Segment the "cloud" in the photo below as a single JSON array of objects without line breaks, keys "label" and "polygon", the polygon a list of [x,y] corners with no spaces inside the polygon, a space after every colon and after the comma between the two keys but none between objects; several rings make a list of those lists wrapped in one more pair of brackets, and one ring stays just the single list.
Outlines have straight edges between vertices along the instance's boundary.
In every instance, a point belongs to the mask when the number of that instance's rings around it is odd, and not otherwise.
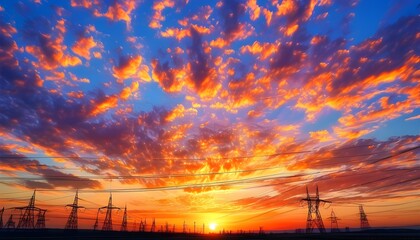
[{"label": "cloud", "polygon": [[82,37],[84,36],[80,37],[72,47],[72,51],[78,55],[85,58],[85,59],[90,60],[91,56],[90,55],[90,50],[95,47],[97,46],[97,44],[94,40],[93,37]]},{"label": "cloud", "polygon": [[[53,37],[51,33],[44,33],[40,32],[35,29],[25,29],[27,37],[35,40],[36,45],[29,45],[25,47],[26,52],[30,53],[37,58],[38,62],[34,62],[35,67],[39,66],[40,67],[46,70],[52,70],[61,67],[76,66],[82,64],[81,60],[77,57],[66,53],[67,46],[63,45],[64,38],[64,34],[66,31],[65,24],[64,26],[65,20],[58,20],[56,26],[56,37]],[[33,27],[34,22],[30,22],[27,24],[27,28]]]},{"label": "cloud", "polygon": [[13,176],[18,172],[22,172],[40,177],[40,180],[31,180],[31,177],[15,177],[20,183],[28,188],[43,188],[50,189],[64,187],[70,187],[76,189],[82,189],[86,188],[93,189],[98,189],[102,188],[101,183],[96,180],[93,180],[76,176],[56,170],[49,166],[42,164],[38,161],[27,158],[23,155],[14,153],[11,150],[0,145],[0,156],[10,156],[10,158],[7,157],[3,157],[0,165],[4,174],[12,173]]}]

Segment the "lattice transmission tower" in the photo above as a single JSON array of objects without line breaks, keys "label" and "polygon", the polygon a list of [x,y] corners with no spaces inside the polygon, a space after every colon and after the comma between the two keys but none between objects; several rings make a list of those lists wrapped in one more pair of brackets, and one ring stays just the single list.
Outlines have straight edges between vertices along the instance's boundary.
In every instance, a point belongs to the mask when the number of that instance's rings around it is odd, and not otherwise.
[{"label": "lattice transmission tower", "polygon": [[339,220],[341,219],[337,218],[333,210],[331,212],[331,216],[327,219],[330,219],[331,223],[331,232],[340,232],[338,225],[338,220]]},{"label": "lattice transmission tower", "polygon": [[99,208],[100,210],[105,209],[107,209],[105,218],[102,229],[104,231],[111,231],[113,230],[112,221],[112,210],[120,210],[120,208],[112,205],[112,194],[110,194],[108,205],[103,207]]},{"label": "lattice transmission tower", "polygon": [[44,229],[46,228],[45,221],[45,214],[47,210],[46,210],[43,209],[38,211],[38,216],[37,221],[35,227],[35,229]]},{"label": "lattice transmission tower", "polygon": [[5,229],[14,229],[15,227],[15,222],[13,220],[13,214],[11,214],[8,220],[4,226]]},{"label": "lattice transmission tower", "polygon": [[367,218],[367,215],[365,213],[362,205],[359,205],[360,218],[360,222],[361,230],[366,230],[371,228]]},{"label": "lattice transmission tower", "polygon": [[71,207],[72,209],[67,221],[65,228],[67,230],[78,230],[78,209],[80,208],[84,208],[83,206],[79,206],[78,203],[79,198],[78,195],[78,191],[77,189],[76,194],[73,203],[74,204],[69,204],[65,206],[67,207]]},{"label": "lattice transmission tower", "polygon": [[155,232],[156,228],[155,230],[156,227],[155,220],[154,218],[152,223],[150,232]]},{"label": "lattice transmission tower", "polygon": [[121,227],[121,231],[127,231],[127,206],[125,206],[124,211],[122,222]]},{"label": "lattice transmission tower", "polygon": [[4,228],[3,227],[3,220],[4,206],[1,211],[0,209],[0,229]]},{"label": "lattice transmission tower", "polygon": [[319,205],[327,203],[332,203],[329,201],[323,200],[319,198],[319,195],[318,186],[316,186],[316,196],[312,198],[309,194],[308,187],[306,187],[307,197],[301,200],[302,201],[306,201],[308,205],[308,212],[306,228],[306,233],[312,233],[315,227],[319,228],[320,233],[326,233],[325,229],[319,209]]},{"label": "lattice transmission tower", "polygon": [[[36,189],[29,201],[28,205],[23,207],[15,207],[12,209],[16,209],[21,211],[21,216],[18,223],[17,228],[18,229],[28,229],[41,228],[45,228],[45,212],[48,210],[35,207],[35,201]],[[35,212],[38,212],[37,216],[38,218],[37,222],[35,224]],[[23,215],[22,213],[23,210]]]}]

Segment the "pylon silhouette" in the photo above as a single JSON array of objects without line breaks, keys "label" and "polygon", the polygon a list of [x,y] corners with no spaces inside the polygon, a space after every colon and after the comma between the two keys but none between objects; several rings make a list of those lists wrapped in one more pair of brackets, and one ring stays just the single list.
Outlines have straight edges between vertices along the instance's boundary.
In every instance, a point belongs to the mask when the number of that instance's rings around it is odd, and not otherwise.
[{"label": "pylon silhouette", "polygon": [[331,216],[327,219],[330,219],[331,223],[331,232],[340,232],[338,225],[338,220],[339,220],[341,219],[337,218],[333,210],[331,212]]},{"label": "pylon silhouette", "polygon": [[13,220],[13,214],[11,214],[9,218],[4,227],[6,229],[14,229],[15,227],[15,222]]},{"label": "pylon silhouette", "polygon": [[35,198],[36,190],[35,190],[29,202],[28,206],[24,207],[18,207],[14,209],[17,209],[24,210],[24,212],[18,223],[17,229],[33,229],[35,226],[34,222],[35,216],[34,217],[35,205]]},{"label": "pylon silhouette", "polygon": [[307,197],[303,199],[302,200],[302,201],[306,201],[308,204],[308,212],[306,228],[306,233],[312,233],[314,228],[316,227],[319,229],[320,233],[326,233],[325,229],[320,212],[319,211],[319,207],[321,203],[332,203],[329,201],[323,200],[319,198],[319,195],[318,186],[316,186],[316,196],[312,198],[309,194],[308,187],[306,187]]},{"label": "pylon silhouette", "polygon": [[186,224],[184,219],[183,228],[183,233],[186,233]]},{"label": "pylon silhouette", "polygon": [[72,209],[65,227],[66,230],[77,230],[78,228],[78,209],[81,208],[85,208],[82,206],[78,206],[78,191],[77,189],[76,194],[73,203],[74,204],[69,204],[65,206],[67,207],[71,207]]},{"label": "pylon silhouette", "polygon": [[100,210],[101,209],[98,209],[96,219],[93,227],[94,231],[97,230],[98,226],[98,218]]},{"label": "pylon silhouette", "polygon": [[100,208],[101,209],[107,209],[106,216],[103,225],[102,230],[105,231],[111,231],[113,230],[112,221],[112,210],[116,209],[119,210],[121,209],[112,205],[112,194],[110,194],[108,205]]},{"label": "pylon silhouette", "polygon": [[3,227],[3,220],[4,206],[0,212],[0,229],[4,228]]},{"label": "pylon silhouette", "polygon": [[123,218],[121,226],[121,231],[127,231],[127,207],[125,206]]},{"label": "pylon silhouette", "polygon": [[40,209],[38,213],[38,216],[37,221],[35,227],[35,229],[44,229],[46,228],[45,223],[45,214],[47,210]]},{"label": "pylon silhouette", "polygon": [[156,224],[155,225],[155,220],[154,218],[152,223],[150,232],[155,232]]},{"label": "pylon silhouette", "polygon": [[365,230],[370,229],[370,225],[368,221],[367,216],[365,213],[362,205],[359,205],[360,219],[361,230]]}]

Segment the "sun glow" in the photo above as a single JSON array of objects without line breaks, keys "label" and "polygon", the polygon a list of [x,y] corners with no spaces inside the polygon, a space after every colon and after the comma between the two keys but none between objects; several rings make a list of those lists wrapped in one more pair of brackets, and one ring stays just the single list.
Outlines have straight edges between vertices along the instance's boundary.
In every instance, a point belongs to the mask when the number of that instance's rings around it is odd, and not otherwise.
[{"label": "sun glow", "polygon": [[215,223],[210,223],[209,225],[209,229],[212,231],[216,230],[217,224]]}]

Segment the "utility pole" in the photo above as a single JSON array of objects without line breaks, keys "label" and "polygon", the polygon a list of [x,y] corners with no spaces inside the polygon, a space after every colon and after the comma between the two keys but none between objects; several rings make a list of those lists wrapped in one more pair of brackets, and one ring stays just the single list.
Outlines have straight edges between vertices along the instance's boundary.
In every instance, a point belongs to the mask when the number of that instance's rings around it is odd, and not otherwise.
[{"label": "utility pole", "polygon": [[338,220],[339,220],[341,219],[337,218],[333,210],[331,212],[331,216],[327,219],[330,219],[331,223],[331,232],[340,232],[338,225]]},{"label": "utility pole", "polygon": [[73,204],[67,204],[66,207],[71,207],[72,209],[65,227],[66,230],[77,230],[78,228],[78,209],[81,208],[85,208],[82,206],[78,206],[78,190],[76,190],[76,194],[74,199]]},{"label": "utility pole", "polygon": [[361,230],[367,230],[371,228],[367,218],[367,215],[365,213],[362,205],[359,205],[360,219]]},{"label": "utility pole", "polygon": [[121,227],[121,231],[127,231],[127,208],[125,204],[125,206],[124,213],[122,222]]},{"label": "utility pole", "polygon": [[316,186],[316,196],[312,198],[309,194],[308,187],[306,187],[307,197],[301,200],[302,201],[306,201],[308,204],[308,212],[306,228],[306,233],[312,233],[314,228],[316,227],[319,229],[320,233],[326,233],[325,229],[320,212],[319,211],[319,207],[321,203],[332,203],[329,201],[323,200],[319,198],[319,195],[318,186]]},{"label": "utility pole", "polygon": [[112,221],[112,210],[116,209],[119,210],[121,209],[112,205],[112,195],[110,192],[110,195],[108,205],[103,207],[99,208],[100,210],[105,209],[107,209],[106,214],[106,216],[103,224],[102,231],[111,231],[113,230]]}]

